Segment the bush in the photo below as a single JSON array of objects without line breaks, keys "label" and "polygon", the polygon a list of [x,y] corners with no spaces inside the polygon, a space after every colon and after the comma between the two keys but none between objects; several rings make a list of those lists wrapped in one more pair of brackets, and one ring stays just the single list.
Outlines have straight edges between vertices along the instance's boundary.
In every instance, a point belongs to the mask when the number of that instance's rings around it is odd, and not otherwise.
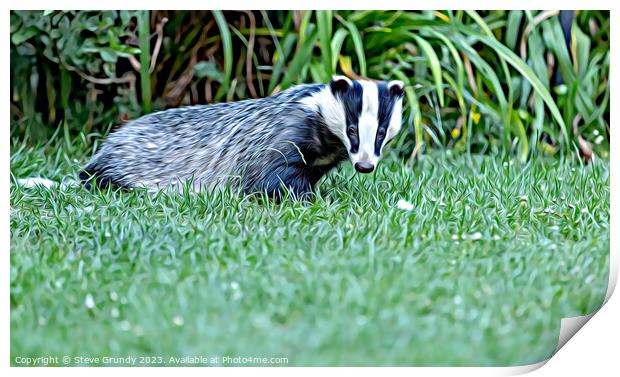
[{"label": "bush", "polygon": [[[440,11],[246,11],[240,12],[136,11],[17,11],[11,13],[11,47],[12,133],[16,136],[47,137],[61,124],[68,133],[99,131],[153,109],[265,96],[302,82],[324,82],[337,71],[352,78],[400,79],[406,82],[406,127],[395,144],[401,156],[408,158],[432,147],[448,148],[456,152],[485,152],[515,155],[523,160],[535,154],[580,154],[587,159],[593,152],[606,157],[609,149],[609,11],[577,11],[574,19],[554,11]],[[558,18],[567,17],[572,34],[567,42]]]}]

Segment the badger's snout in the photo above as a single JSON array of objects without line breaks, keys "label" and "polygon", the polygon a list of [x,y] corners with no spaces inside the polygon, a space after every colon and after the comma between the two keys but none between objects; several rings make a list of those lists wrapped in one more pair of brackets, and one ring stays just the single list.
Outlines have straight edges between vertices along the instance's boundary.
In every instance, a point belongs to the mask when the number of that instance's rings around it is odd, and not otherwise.
[{"label": "badger's snout", "polygon": [[370,173],[374,170],[375,166],[372,163],[368,162],[356,162],[354,166],[356,170],[357,171],[361,173],[366,173],[364,174]]}]

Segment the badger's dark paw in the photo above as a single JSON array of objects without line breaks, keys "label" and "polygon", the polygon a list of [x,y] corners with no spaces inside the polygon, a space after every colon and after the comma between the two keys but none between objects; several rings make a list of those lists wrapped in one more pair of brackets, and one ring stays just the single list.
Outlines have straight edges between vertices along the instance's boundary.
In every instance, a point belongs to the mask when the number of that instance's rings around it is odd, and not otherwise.
[{"label": "badger's dark paw", "polygon": [[86,189],[90,191],[92,189],[91,180],[91,179],[95,179],[94,178],[88,171],[84,170],[79,172],[78,177],[80,181]]},{"label": "badger's dark paw", "polygon": [[314,195],[312,188],[306,176],[302,174],[295,174],[286,176],[283,174],[275,174],[269,177],[268,178],[263,186],[257,190],[261,195],[276,203],[280,203],[289,200],[303,202],[309,202],[313,199]]},{"label": "badger's dark paw", "polygon": [[83,185],[87,190],[92,191],[96,186],[98,189],[117,188],[122,188],[127,189],[129,188],[117,182],[106,175],[88,168],[86,168],[77,175],[79,179]]}]

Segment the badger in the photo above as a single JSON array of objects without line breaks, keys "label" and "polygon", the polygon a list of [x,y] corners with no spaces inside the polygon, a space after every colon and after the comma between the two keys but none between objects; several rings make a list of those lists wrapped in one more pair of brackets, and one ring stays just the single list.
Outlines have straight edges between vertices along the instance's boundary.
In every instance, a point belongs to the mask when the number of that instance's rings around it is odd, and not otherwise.
[{"label": "badger", "polygon": [[383,82],[364,80],[352,80],[344,76],[334,76],[328,84],[305,84],[297,85],[269,97],[232,102],[176,108],[148,114],[127,123],[110,134],[78,177],[90,190],[93,183],[100,187],[145,188],[154,191],[170,187],[183,188],[184,184],[198,191],[228,186],[245,194],[260,193],[279,201],[286,195],[299,199],[308,197],[321,177],[344,160],[349,159],[358,173],[370,173],[375,169],[386,144],[396,136],[401,127],[402,100],[404,83],[398,80]]}]

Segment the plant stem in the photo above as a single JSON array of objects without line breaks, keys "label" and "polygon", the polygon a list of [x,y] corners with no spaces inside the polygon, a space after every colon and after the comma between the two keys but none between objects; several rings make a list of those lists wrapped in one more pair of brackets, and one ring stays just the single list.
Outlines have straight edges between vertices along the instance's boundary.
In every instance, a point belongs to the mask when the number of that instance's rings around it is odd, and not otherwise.
[{"label": "plant stem", "polygon": [[143,113],[151,113],[151,82],[149,70],[150,64],[150,18],[148,9],[138,12],[139,43],[140,49],[140,73],[141,89]]}]

